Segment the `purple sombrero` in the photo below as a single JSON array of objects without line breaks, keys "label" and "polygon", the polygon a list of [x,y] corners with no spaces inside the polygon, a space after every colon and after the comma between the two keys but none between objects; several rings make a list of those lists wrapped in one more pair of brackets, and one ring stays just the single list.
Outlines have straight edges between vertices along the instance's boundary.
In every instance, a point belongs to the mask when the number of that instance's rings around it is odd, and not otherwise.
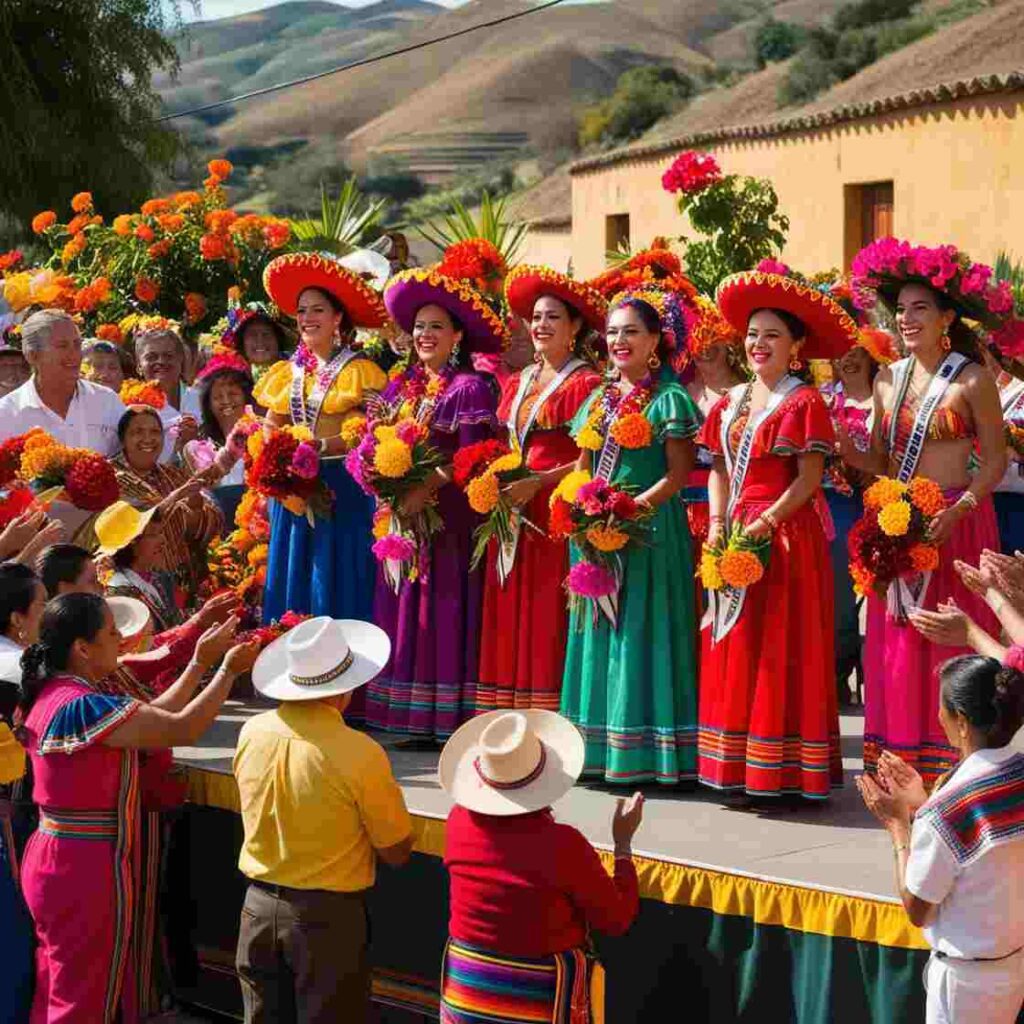
[{"label": "purple sombrero", "polygon": [[508,345],[508,335],[505,323],[477,291],[465,282],[445,276],[432,268],[415,268],[397,273],[384,288],[383,299],[388,312],[403,331],[411,334],[417,313],[423,306],[434,304],[443,308],[458,319],[464,329],[464,343],[468,351],[480,353],[499,352]]}]

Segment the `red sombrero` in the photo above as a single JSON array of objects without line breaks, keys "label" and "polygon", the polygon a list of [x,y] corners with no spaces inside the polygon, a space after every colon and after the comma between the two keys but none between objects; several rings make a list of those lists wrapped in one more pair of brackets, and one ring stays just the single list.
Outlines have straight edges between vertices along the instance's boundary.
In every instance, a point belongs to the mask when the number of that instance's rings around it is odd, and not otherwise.
[{"label": "red sombrero", "polygon": [[506,302],[513,312],[527,322],[532,318],[533,308],[537,300],[544,295],[551,295],[574,308],[582,317],[587,325],[595,331],[603,331],[608,308],[608,301],[587,283],[573,279],[548,267],[520,264],[511,269],[506,276],[504,286]]},{"label": "red sombrero", "polygon": [[383,295],[387,310],[396,323],[406,332],[411,334],[418,311],[426,305],[435,304],[445,309],[459,320],[464,330],[464,343],[468,352],[499,352],[508,345],[507,328],[501,317],[492,309],[476,290],[463,281],[448,277],[431,268],[413,268],[399,273],[392,278],[385,287]]},{"label": "red sombrero", "polygon": [[313,252],[296,252],[276,257],[264,269],[263,282],[266,292],[281,311],[291,316],[295,315],[299,296],[303,290],[312,287],[333,295],[344,307],[353,326],[371,328],[382,326],[388,318],[380,295],[357,274],[341,265],[333,254]]},{"label": "red sombrero", "polygon": [[728,276],[719,286],[716,297],[721,314],[742,335],[746,334],[749,318],[756,309],[782,309],[798,318],[804,325],[807,332],[800,354],[803,359],[831,359],[840,357],[859,340],[857,323],[836,303],[821,291],[791,278],[757,271],[748,271]]}]

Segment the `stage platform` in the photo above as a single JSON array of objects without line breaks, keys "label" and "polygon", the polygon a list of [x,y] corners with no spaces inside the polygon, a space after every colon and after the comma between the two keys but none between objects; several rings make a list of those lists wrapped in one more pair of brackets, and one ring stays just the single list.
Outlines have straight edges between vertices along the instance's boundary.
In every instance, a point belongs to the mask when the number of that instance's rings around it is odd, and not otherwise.
[{"label": "stage platform", "polygon": [[[862,717],[852,712],[842,718],[845,786],[825,802],[752,810],[731,809],[711,790],[647,786],[644,822],[634,844],[642,897],[641,914],[626,938],[597,941],[608,971],[608,1024],[656,1021],[716,1022],[794,1021],[803,1024],[897,1024],[924,1019],[920,975],[927,958],[925,942],[895,899],[891,842],[863,807],[852,781],[861,766]],[[414,821],[416,845],[411,864],[400,870],[382,869],[372,896],[374,993],[385,1022],[437,1020],[437,989],[446,931],[447,877],[443,867],[444,820],[450,804],[436,782],[437,751],[407,750],[389,736],[376,736],[388,751]],[[181,996],[229,1013],[238,1010],[239,995],[231,967],[244,882],[235,867],[241,834],[231,762],[237,735],[246,720],[266,707],[255,701],[230,701],[199,746],[175,750],[176,760],[188,773],[190,802],[184,820],[194,918],[193,936],[201,967],[198,983]],[[581,784],[554,807],[558,817],[579,827],[597,847],[610,849],[610,820],[616,788]]]}]

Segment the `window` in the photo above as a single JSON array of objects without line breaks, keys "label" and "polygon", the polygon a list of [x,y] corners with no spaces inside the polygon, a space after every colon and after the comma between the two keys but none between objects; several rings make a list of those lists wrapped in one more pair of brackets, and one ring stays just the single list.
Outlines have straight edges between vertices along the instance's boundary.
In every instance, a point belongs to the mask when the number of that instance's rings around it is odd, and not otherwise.
[{"label": "window", "polygon": [[606,216],[606,226],[605,249],[609,253],[624,249],[628,251],[630,244],[630,218],[628,213],[610,215]]},{"label": "window", "polygon": [[877,239],[893,235],[894,189],[892,181],[887,181],[844,186],[845,214],[845,243],[844,248],[845,264],[848,268],[859,250]]}]

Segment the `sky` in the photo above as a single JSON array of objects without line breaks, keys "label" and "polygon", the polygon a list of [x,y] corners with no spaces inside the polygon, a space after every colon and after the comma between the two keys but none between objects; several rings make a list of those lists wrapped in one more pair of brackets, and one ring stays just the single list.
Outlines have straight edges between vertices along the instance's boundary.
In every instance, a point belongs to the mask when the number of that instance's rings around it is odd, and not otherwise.
[{"label": "sky", "polygon": [[[200,0],[200,11],[198,18],[202,20],[211,20],[249,12],[276,5],[282,0]],[[197,17],[189,0],[181,0],[182,13],[186,21],[195,21]],[[366,6],[376,0],[345,0],[343,6],[356,7]],[[434,1],[450,7],[458,6],[464,0],[436,0]]]}]

